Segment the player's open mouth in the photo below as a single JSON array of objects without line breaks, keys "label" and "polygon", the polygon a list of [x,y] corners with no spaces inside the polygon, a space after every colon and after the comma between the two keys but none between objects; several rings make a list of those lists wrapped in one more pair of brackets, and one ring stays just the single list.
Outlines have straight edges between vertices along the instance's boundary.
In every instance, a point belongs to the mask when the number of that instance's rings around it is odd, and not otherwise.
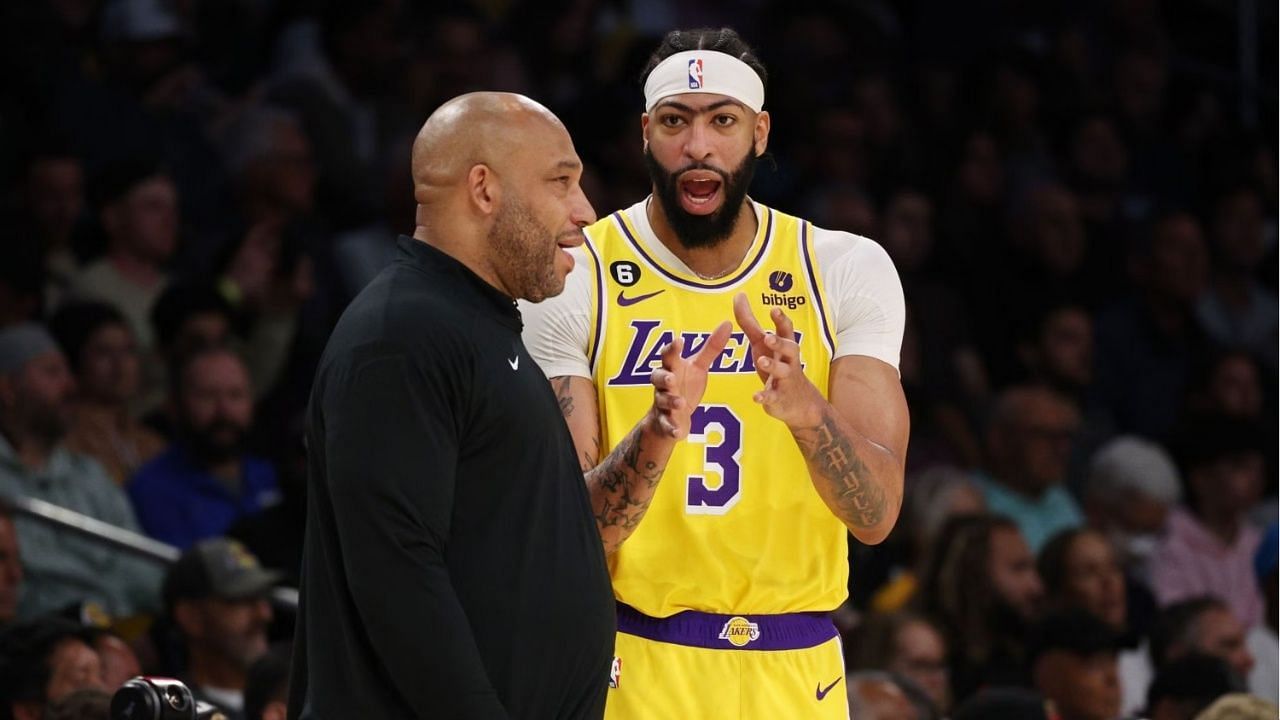
[{"label": "player's open mouth", "polygon": [[692,214],[705,214],[713,211],[717,206],[715,202],[718,198],[722,184],[722,180],[719,175],[708,171],[692,171],[683,175],[679,182],[680,200],[682,205],[686,211]]}]

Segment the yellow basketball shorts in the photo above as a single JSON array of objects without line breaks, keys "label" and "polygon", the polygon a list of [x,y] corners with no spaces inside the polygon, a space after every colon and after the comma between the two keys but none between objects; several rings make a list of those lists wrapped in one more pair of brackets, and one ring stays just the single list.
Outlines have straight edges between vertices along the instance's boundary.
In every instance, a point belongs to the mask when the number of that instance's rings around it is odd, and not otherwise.
[{"label": "yellow basketball shorts", "polygon": [[605,712],[606,720],[728,720],[847,719],[849,715],[842,651],[838,633],[826,613],[801,613],[781,615],[720,615],[688,611],[666,618],[651,618],[619,603],[615,656]]}]

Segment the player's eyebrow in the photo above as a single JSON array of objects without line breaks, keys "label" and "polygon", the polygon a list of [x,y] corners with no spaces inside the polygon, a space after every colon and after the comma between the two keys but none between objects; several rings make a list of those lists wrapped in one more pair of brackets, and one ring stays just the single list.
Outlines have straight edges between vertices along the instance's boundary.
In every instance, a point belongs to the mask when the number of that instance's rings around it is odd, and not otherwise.
[{"label": "player's eyebrow", "polygon": [[557,162],[555,169],[558,171],[571,171],[576,170],[582,167],[581,161],[564,159]]},{"label": "player's eyebrow", "polygon": [[691,114],[700,114],[710,112],[730,105],[741,108],[746,108],[740,102],[732,98],[725,98],[701,108],[696,108],[677,101],[669,99],[661,102],[655,109],[664,108],[671,108],[683,112]]}]

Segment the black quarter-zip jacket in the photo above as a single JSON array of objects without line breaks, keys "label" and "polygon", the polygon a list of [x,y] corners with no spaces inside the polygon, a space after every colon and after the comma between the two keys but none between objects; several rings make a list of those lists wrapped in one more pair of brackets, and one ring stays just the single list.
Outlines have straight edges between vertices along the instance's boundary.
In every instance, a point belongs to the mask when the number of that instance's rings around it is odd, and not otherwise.
[{"label": "black quarter-zip jacket", "polygon": [[598,718],[602,716],[613,646],[614,603],[603,551],[572,441],[548,381],[522,345],[520,316],[514,302],[448,255],[412,238],[400,237],[398,259],[352,301],[332,333],[311,392],[307,433],[309,478],[300,606],[289,708],[291,718]]}]

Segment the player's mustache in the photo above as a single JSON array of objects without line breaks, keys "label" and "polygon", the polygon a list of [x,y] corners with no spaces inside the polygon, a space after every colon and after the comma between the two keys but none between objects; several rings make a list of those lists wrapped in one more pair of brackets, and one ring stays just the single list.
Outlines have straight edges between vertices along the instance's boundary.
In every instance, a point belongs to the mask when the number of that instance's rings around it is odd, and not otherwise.
[{"label": "player's mustache", "polygon": [[713,172],[720,176],[722,182],[727,184],[730,178],[728,172],[724,170],[702,162],[694,162],[669,173],[669,182],[673,184],[677,182],[678,178],[685,173],[695,170],[705,170]]}]

